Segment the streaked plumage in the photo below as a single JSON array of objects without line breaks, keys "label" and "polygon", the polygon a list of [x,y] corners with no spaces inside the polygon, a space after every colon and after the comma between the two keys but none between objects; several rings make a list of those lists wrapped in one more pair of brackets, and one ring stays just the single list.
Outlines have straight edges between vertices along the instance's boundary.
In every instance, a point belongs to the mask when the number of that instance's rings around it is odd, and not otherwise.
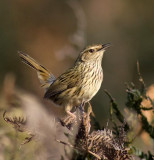
[{"label": "streaked plumage", "polygon": [[58,77],[57,79],[51,74],[50,74],[48,70],[34,60],[29,56],[20,52],[20,56],[24,62],[32,67],[33,68],[37,70],[38,76],[42,83],[46,88],[46,92],[44,96],[44,98],[50,99],[51,100],[55,103],[59,105],[64,107],[66,111],[70,111],[72,107],[76,107],[83,103],[89,102],[98,91],[100,89],[102,81],[103,81],[103,71],[101,65],[103,55],[106,48],[109,47],[109,43],[105,45],[95,45],[87,47],[83,52],[81,52],[76,61],[73,67],[69,69]]}]

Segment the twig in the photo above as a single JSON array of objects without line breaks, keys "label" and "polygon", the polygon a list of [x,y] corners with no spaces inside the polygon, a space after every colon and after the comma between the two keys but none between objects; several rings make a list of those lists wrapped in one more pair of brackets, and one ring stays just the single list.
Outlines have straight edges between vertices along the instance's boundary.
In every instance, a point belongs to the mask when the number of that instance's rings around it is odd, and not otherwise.
[{"label": "twig", "polygon": [[148,107],[141,107],[139,108],[145,111],[153,110],[154,108],[152,107],[146,108]]},{"label": "twig", "polygon": [[137,71],[139,78],[139,80],[141,83],[142,84],[141,93],[144,93],[145,95],[145,87],[146,89],[145,83],[142,76],[141,76],[139,63],[137,60]]},{"label": "twig", "polygon": [[[80,149],[76,147],[75,147],[69,143],[63,142],[65,141],[57,140],[56,138],[56,141],[60,143],[68,146],[74,149]],[[96,154],[88,150],[88,154],[89,153],[98,159],[101,160],[100,156],[99,156]]]},{"label": "twig", "polygon": [[123,123],[124,122],[124,118],[122,114],[118,108],[116,103],[115,100],[107,90],[104,90],[104,91],[108,96],[109,97],[112,104],[112,106],[115,111],[115,113],[120,122]]}]

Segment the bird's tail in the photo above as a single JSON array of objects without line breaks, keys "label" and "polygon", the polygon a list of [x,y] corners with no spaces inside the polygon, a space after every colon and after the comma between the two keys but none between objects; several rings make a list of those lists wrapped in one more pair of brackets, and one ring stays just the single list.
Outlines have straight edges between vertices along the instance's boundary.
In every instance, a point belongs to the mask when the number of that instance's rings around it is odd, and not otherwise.
[{"label": "bird's tail", "polygon": [[40,81],[42,87],[46,89],[55,81],[55,79],[54,75],[50,73],[47,69],[40,64],[28,55],[20,51],[19,52],[18,51],[19,55],[23,62],[31,67],[35,70],[37,71],[38,78]]}]

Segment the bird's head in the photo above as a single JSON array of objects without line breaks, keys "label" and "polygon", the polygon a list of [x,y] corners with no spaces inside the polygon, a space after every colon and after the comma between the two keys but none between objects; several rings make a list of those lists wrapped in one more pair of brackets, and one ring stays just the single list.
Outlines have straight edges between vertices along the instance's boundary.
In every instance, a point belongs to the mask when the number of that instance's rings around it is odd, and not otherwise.
[{"label": "bird's head", "polygon": [[109,46],[110,48],[110,44],[108,43],[106,44],[102,44],[104,45],[98,44],[100,45],[94,45],[86,47],[81,53],[80,52],[79,58],[78,60],[86,62],[87,61],[92,61],[101,60],[105,51]]}]

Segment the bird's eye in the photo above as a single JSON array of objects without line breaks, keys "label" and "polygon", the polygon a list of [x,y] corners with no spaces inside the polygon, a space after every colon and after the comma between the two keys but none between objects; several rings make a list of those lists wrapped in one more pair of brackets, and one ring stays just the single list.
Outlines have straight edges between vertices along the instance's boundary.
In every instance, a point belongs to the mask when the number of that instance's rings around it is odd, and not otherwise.
[{"label": "bird's eye", "polygon": [[94,52],[94,49],[89,49],[89,52],[92,53]]}]

